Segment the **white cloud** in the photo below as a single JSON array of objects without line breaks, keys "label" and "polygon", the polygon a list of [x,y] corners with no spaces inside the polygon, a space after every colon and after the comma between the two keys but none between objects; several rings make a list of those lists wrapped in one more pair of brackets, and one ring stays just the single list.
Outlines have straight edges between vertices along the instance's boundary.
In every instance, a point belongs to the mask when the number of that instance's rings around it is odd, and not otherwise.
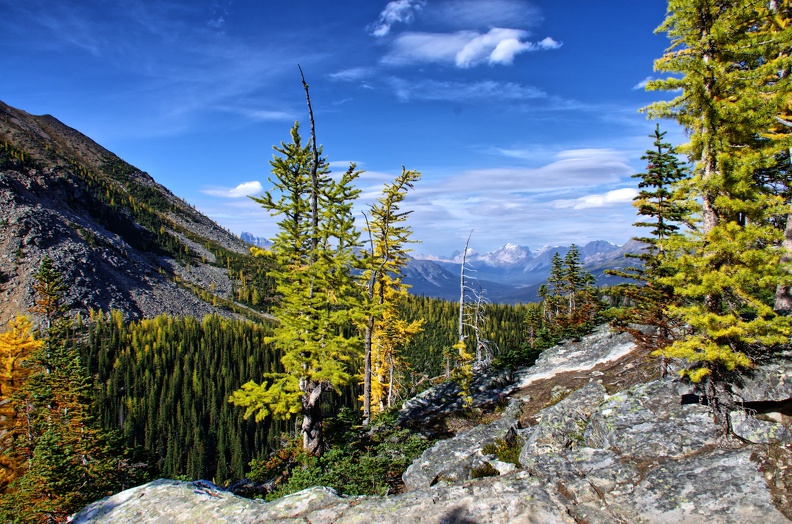
[{"label": "white cloud", "polygon": [[368,27],[369,33],[376,37],[383,37],[390,33],[392,26],[397,23],[403,23],[408,24],[413,22],[416,14],[425,6],[427,0],[393,0],[387,4],[383,11],[381,12],[377,21]]},{"label": "white cloud", "polygon": [[407,80],[399,78],[391,78],[389,81],[398,98],[404,101],[413,100],[472,101],[513,101],[546,98],[546,93],[537,88],[510,82],[482,81],[466,83],[460,82],[425,80]]},{"label": "white cloud", "polygon": [[594,194],[588,195],[572,200],[559,200],[554,203],[554,207],[561,209],[565,209],[569,208],[577,210],[607,207],[619,204],[631,203],[638,193],[637,189],[631,188],[624,188],[614,190],[601,194]]},{"label": "white cloud", "polygon": [[650,82],[656,79],[650,75],[643,80],[631,88],[634,90],[638,90],[645,89],[649,82]]},{"label": "white cloud", "polygon": [[248,196],[257,196],[263,193],[263,185],[258,181],[251,181],[249,182],[244,182],[232,188],[227,188],[219,187],[202,190],[201,192],[208,195],[225,198],[242,198]]},{"label": "white cloud", "polygon": [[[536,247],[546,244],[566,244],[601,239],[622,243],[630,236],[625,225],[635,221],[635,209],[631,206],[636,190],[624,187],[635,170],[628,165],[628,152],[611,149],[588,148],[563,150],[551,155],[540,149],[542,158],[530,158],[536,166],[495,166],[491,168],[471,170],[423,181],[408,196],[403,208],[414,210],[410,218],[416,237],[423,241],[420,252],[446,254],[448,244],[458,241],[460,250],[472,228],[484,236],[474,233],[476,250],[487,251],[511,241]],[[532,149],[526,148],[511,151],[511,158],[521,157]]]},{"label": "white cloud", "polygon": [[452,63],[461,68],[468,68],[485,63],[507,65],[512,64],[516,55],[528,51],[549,50],[558,48],[562,45],[549,37],[537,42],[532,42],[525,40],[529,33],[520,29],[492,28],[485,34],[474,31],[459,31],[452,33],[428,33],[406,32],[395,39],[389,52],[381,61],[388,65],[405,65],[413,63]]},{"label": "white cloud", "polygon": [[259,121],[292,121],[297,118],[291,113],[280,111],[258,110],[253,110],[244,113],[251,119]]},{"label": "white cloud", "polygon": [[371,68],[361,67],[351,68],[342,70],[329,74],[331,80],[339,81],[354,82],[366,79],[373,75],[373,71]]}]

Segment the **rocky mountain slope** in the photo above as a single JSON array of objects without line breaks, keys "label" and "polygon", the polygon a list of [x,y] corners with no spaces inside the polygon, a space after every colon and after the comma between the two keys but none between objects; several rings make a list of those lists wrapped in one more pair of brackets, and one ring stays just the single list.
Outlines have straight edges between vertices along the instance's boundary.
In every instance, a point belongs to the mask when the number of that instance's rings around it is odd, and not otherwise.
[{"label": "rocky mountain slope", "polygon": [[[74,517],[73,523],[180,522],[447,523],[532,523],[551,524],[642,523],[771,524],[792,522],[792,354],[781,355],[755,369],[742,388],[746,408],[731,414],[737,438],[721,439],[695,388],[678,380],[657,377],[657,364],[638,352],[630,336],[601,329],[592,335],[545,351],[533,366],[509,376],[503,374],[479,378],[474,385],[474,403],[484,406],[493,404],[505,406],[426,451],[403,475],[408,492],[388,497],[342,497],[327,488],[314,487],[269,503],[240,498],[206,481],[188,482],[160,480],[126,491],[90,505]],[[445,385],[428,391],[406,403],[400,415],[402,425],[417,421],[426,430],[442,417],[453,417],[461,400],[452,386]]]},{"label": "rocky mountain slope", "polygon": [[34,116],[0,102],[0,272],[0,324],[19,313],[27,313],[33,304],[33,276],[44,256],[50,257],[70,287],[66,305],[74,311],[118,309],[129,318],[148,317],[163,313],[200,316],[213,312],[247,311],[244,307],[234,303],[233,283],[228,270],[232,261],[248,256],[244,243],[175,196],[144,172],[128,164],[90,139],[51,116]]}]

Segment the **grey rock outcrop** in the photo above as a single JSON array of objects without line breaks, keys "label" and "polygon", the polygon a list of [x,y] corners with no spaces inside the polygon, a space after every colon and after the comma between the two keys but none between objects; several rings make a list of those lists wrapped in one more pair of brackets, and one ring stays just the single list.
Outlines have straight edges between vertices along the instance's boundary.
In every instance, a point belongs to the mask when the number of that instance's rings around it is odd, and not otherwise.
[{"label": "grey rock outcrop", "polygon": [[[458,412],[466,407],[464,398],[460,394],[462,389],[456,382],[446,382],[440,385],[429,389],[405,402],[398,414],[397,425],[406,426],[416,422],[424,426],[430,421]],[[472,400],[471,407],[478,407],[496,402],[513,390],[514,379],[511,373],[504,371],[491,373],[481,374],[474,377],[470,389]]]},{"label": "grey rock outcrop", "polygon": [[[512,398],[500,419],[461,433],[428,449],[403,475],[408,492],[386,497],[343,497],[326,488],[312,488],[269,503],[241,499],[210,484],[159,481],[127,491],[86,507],[73,520],[80,523],[161,522],[192,522],[433,523],[613,523],[790,524],[792,513],[789,503],[792,490],[792,444],[788,424],[754,417],[751,410],[732,413],[735,427],[758,440],[722,445],[706,405],[682,402],[683,396],[695,397],[691,386],[669,378],[636,384],[621,391],[607,390],[600,382],[614,383],[597,366],[624,353],[625,338],[600,332],[575,343],[575,375],[584,372],[581,363],[589,365],[589,381],[576,389],[556,386],[550,403],[526,417],[532,389],[520,389],[522,397]],[[503,466],[495,457],[482,452],[485,444],[511,438],[524,441],[520,455],[521,468],[510,472],[505,469],[497,476],[471,480],[471,470],[484,464]],[[786,384],[790,369],[769,367],[775,384]],[[570,354],[568,345],[550,350],[545,361],[557,361],[560,350]],[[543,379],[552,378],[547,367],[538,368]],[[584,355],[587,342],[592,342],[592,355]],[[620,360],[615,367],[626,367],[631,363]],[[533,421],[530,427],[520,427],[524,421]],[[558,377],[570,375],[568,366]],[[525,370],[522,383],[532,374]],[[778,391],[778,386],[769,386],[767,391]],[[758,368],[755,377],[767,372]],[[615,347],[606,348],[608,339]]]},{"label": "grey rock outcrop", "polygon": [[557,403],[543,410],[538,424],[532,429],[530,436],[523,448],[520,456],[527,456],[560,452],[573,447],[579,447],[584,441],[584,433],[588,425],[588,421],[592,414],[602,402],[606,393],[605,389],[601,384],[594,382],[590,383],[561,400]]},{"label": "grey rock outcrop", "polygon": [[470,479],[471,471],[487,463],[497,470],[493,457],[484,456],[482,448],[497,441],[517,438],[518,422],[520,403],[519,399],[513,399],[502,415],[500,419],[489,424],[478,426],[446,440],[441,441],[423,453],[403,474],[403,480],[408,491],[431,487],[438,482],[458,482]]},{"label": "grey rock outcrop", "polygon": [[699,404],[681,405],[680,400],[681,394],[691,389],[672,380],[661,380],[637,386],[615,394],[606,400],[592,416],[585,430],[585,441],[588,446],[601,449],[616,449],[621,456],[639,460],[672,457],[680,457],[701,449],[708,445],[714,445],[717,439],[717,430],[710,417],[708,408]]}]

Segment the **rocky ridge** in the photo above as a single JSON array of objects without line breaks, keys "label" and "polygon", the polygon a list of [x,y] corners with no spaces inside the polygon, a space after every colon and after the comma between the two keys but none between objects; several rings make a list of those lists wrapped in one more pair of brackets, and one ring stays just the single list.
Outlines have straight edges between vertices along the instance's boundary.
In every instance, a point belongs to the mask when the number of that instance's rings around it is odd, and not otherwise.
[{"label": "rocky ridge", "polygon": [[[201,317],[209,313],[230,314],[190,289],[211,290],[219,299],[232,300],[232,280],[225,268],[214,266],[215,256],[207,245],[238,254],[248,253],[244,243],[175,196],[146,173],[129,165],[87,137],[50,116],[34,116],[0,102],[0,277],[0,325],[18,313],[27,313],[33,304],[33,276],[44,256],[49,257],[71,287],[66,305],[74,311],[119,309],[128,318],[152,317],[163,313]],[[189,253],[189,264],[162,248],[162,239],[175,238]],[[141,223],[140,216],[149,218],[149,223]]]},{"label": "rocky ridge", "polygon": [[[312,488],[269,503],[240,498],[210,483],[161,480],[120,493],[87,507],[72,519],[78,523],[150,522],[301,522],[324,523],[380,522],[539,523],[792,523],[792,436],[789,431],[792,397],[792,355],[782,355],[755,370],[752,391],[767,392],[776,399],[761,409],[733,413],[741,440],[720,438],[705,405],[684,400],[697,396],[694,388],[678,380],[653,377],[653,363],[635,351],[624,350],[629,339],[604,328],[590,336],[546,351],[534,367],[519,372],[504,382],[504,377],[479,382],[477,403],[505,406],[499,416],[463,431],[427,450],[403,475],[408,492],[390,497],[343,497],[324,487]],[[406,405],[401,419],[407,421],[453,414],[456,397],[448,391],[436,391]],[[502,444],[518,452],[518,459],[503,460],[492,449]],[[547,367],[561,357],[578,362],[551,374]]]}]

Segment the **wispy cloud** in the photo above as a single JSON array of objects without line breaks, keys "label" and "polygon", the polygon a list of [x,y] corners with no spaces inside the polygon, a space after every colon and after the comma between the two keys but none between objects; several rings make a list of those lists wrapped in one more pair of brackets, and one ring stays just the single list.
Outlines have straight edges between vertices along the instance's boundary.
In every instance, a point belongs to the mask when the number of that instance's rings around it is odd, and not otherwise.
[{"label": "wispy cloud", "polygon": [[631,188],[622,188],[599,194],[592,194],[570,200],[558,200],[554,203],[554,207],[561,209],[567,209],[569,208],[577,210],[607,207],[619,204],[627,203],[631,203],[638,193],[637,189]]},{"label": "wispy cloud", "polygon": [[528,33],[520,29],[492,28],[484,34],[474,31],[459,31],[452,33],[430,33],[408,32],[399,36],[394,40],[388,53],[382,60],[383,64],[395,66],[417,63],[448,63],[460,68],[469,68],[486,63],[490,65],[511,65],[518,54],[531,51],[558,49],[562,44],[548,37],[538,42],[531,42],[526,40]]},{"label": "wispy cloud", "polygon": [[465,82],[424,80],[410,80],[394,77],[389,79],[390,84],[399,99],[404,101],[415,100],[475,101],[518,101],[544,98],[548,95],[540,89],[511,82],[482,81],[465,83]]},{"label": "wispy cloud", "polygon": [[473,229],[487,233],[486,239],[481,239],[475,244],[488,250],[509,242],[523,243],[537,247],[545,244],[579,242],[600,239],[623,242],[624,224],[635,222],[635,211],[631,204],[635,190],[623,187],[634,171],[627,163],[627,152],[607,149],[571,149],[557,152],[551,160],[536,167],[499,167],[471,170],[445,177],[441,182],[418,184],[404,206],[415,211],[410,218],[417,235],[427,244],[419,249],[424,253],[444,254],[432,243],[447,245],[449,237],[458,236],[460,245],[464,245],[464,237]]},{"label": "wispy cloud", "polygon": [[263,185],[258,181],[251,181],[247,182],[244,182],[232,188],[215,187],[202,190],[201,192],[207,195],[225,198],[242,198],[248,196],[257,196],[263,193]]},{"label": "wispy cloud", "polygon": [[645,78],[645,79],[633,86],[632,90],[641,90],[645,89],[649,82],[656,80],[653,76],[649,76]]},{"label": "wispy cloud", "polygon": [[484,28],[514,25],[533,25],[541,20],[539,10],[529,2],[522,0],[448,0],[440,2],[433,2],[426,7],[424,16],[432,22],[449,27],[460,28]]},{"label": "wispy cloud", "polygon": [[377,37],[383,37],[389,34],[393,25],[399,23],[403,23],[408,24],[413,22],[416,14],[425,6],[427,0],[393,0],[387,4],[383,11],[381,12],[377,21],[369,26],[368,30],[371,35]]},{"label": "wispy cloud", "polygon": [[350,68],[337,71],[328,75],[331,80],[347,82],[358,82],[369,78],[374,75],[374,71],[372,68],[364,67],[357,67],[353,68]]}]

